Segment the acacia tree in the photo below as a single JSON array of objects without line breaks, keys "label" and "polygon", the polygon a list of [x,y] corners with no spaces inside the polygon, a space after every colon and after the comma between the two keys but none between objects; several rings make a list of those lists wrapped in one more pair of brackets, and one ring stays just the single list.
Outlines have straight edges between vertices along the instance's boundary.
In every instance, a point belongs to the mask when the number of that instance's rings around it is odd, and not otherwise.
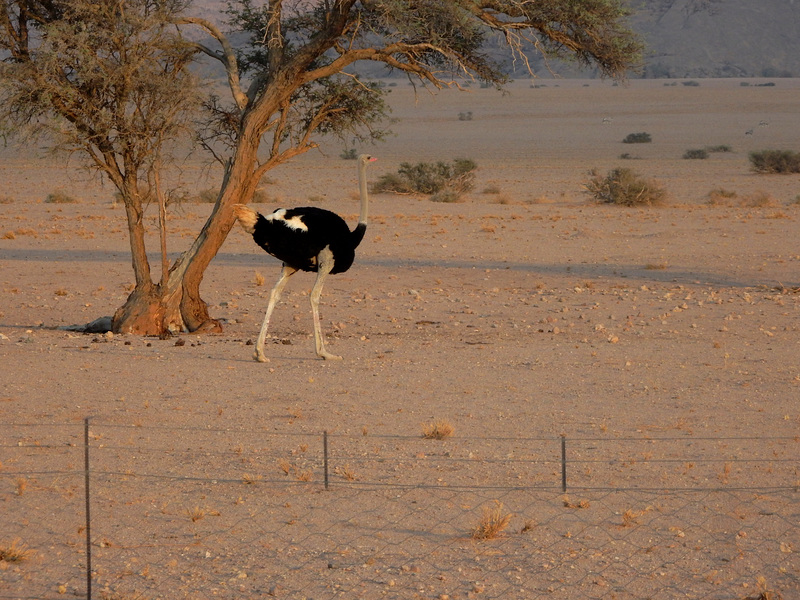
[{"label": "acacia tree", "polygon": [[[199,28],[212,40],[205,44],[181,40],[180,47],[203,53],[224,66],[230,98],[226,100],[210,95],[204,102],[208,118],[198,134],[201,142],[224,164],[224,175],[215,207],[191,246],[170,266],[167,279],[157,286],[137,273],[136,288],[114,319],[114,330],[146,333],[219,327],[211,318],[199,290],[203,275],[234,224],[233,204],[249,202],[261,178],[273,168],[317,146],[321,134],[352,134],[362,141],[380,139],[384,133],[380,126],[386,111],[381,88],[358,77],[350,68],[359,61],[375,61],[435,88],[447,87],[462,78],[474,78],[500,85],[506,77],[483,49],[489,35],[501,34],[511,53],[525,62],[528,47],[547,56],[575,60],[598,69],[603,76],[620,77],[639,61],[641,45],[626,23],[629,15],[623,0],[355,0],[228,0],[227,16],[242,45],[235,47],[216,23],[185,15],[181,0],[118,0],[108,3],[120,14],[137,3],[154,7],[181,32]],[[36,70],[39,58],[28,50],[32,42],[23,26],[9,29],[9,6],[16,6],[15,18],[47,33],[67,6],[89,0],[3,0],[7,9],[0,17],[12,42],[26,49],[13,59]],[[93,139],[94,133],[73,122],[78,138]],[[102,48],[92,44],[86,53],[96,55]],[[68,119],[59,106],[48,111]]]},{"label": "acacia tree", "polygon": [[[45,134],[61,151],[82,153],[91,167],[103,173],[117,187],[126,209],[135,286],[126,304],[117,314],[118,328],[158,334],[170,323],[181,323],[180,315],[176,313],[175,288],[170,285],[164,236],[164,199],[160,184],[161,165],[167,158],[164,144],[187,130],[194,107],[199,105],[195,82],[188,69],[198,50],[178,34],[173,23],[187,4],[187,0],[132,0],[105,2],[86,0],[5,0],[0,5],[0,47],[6,54],[2,70],[0,119],[8,129],[15,126],[31,134]],[[145,246],[144,210],[154,200],[160,200],[162,231],[162,274],[160,283],[154,283]]]}]

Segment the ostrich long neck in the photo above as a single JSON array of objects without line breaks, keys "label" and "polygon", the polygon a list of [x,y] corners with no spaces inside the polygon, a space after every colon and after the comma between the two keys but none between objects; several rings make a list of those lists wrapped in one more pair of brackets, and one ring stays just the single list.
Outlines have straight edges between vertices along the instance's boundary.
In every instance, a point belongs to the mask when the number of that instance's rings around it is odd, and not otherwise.
[{"label": "ostrich long neck", "polygon": [[360,211],[358,223],[365,226],[367,225],[368,215],[368,195],[366,173],[366,161],[359,161],[358,170],[360,205]]}]

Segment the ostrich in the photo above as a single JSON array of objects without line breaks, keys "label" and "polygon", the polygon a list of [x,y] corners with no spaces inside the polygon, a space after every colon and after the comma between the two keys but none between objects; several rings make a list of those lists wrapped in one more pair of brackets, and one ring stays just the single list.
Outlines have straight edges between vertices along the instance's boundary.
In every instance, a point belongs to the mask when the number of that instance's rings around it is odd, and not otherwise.
[{"label": "ostrich", "polygon": [[365,154],[358,156],[358,172],[360,199],[360,212],[356,228],[352,232],[340,216],[330,211],[316,207],[301,207],[290,209],[279,209],[268,215],[264,216],[241,204],[234,205],[235,215],[244,230],[253,236],[254,241],[268,253],[283,262],[281,274],[271,291],[265,316],[256,345],[254,359],[260,362],[268,362],[263,349],[271,315],[290,276],[300,270],[318,273],[310,298],[313,317],[315,345],[317,356],[327,360],[338,360],[342,358],[326,351],[319,319],[319,302],[324,282],[328,274],[334,274],[347,271],[353,263],[356,248],[362,240],[367,227],[368,199],[366,177],[366,165],[377,159]]}]

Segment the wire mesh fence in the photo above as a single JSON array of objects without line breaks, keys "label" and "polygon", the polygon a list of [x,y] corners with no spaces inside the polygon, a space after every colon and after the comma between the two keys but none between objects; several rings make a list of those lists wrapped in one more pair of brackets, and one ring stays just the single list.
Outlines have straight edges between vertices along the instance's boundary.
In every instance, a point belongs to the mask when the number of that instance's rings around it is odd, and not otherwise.
[{"label": "wire mesh fence", "polygon": [[797,597],[800,592],[800,441],[796,438],[559,438],[457,438],[431,440],[416,436],[298,434],[272,431],[135,427],[89,422],[85,424],[0,424],[0,598],[94,597],[107,599],[306,598],[720,598]]}]

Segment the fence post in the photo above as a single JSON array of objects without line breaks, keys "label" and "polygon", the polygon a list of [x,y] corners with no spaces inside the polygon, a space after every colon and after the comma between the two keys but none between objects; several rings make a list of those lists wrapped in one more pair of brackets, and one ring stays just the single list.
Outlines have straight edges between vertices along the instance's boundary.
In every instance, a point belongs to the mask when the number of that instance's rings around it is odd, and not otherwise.
[{"label": "fence post", "polygon": [[562,486],[562,492],[566,493],[567,489],[567,474],[566,451],[566,438],[565,434],[562,434],[561,439],[561,446]]},{"label": "fence post", "polygon": [[88,416],[84,421],[84,468],[85,500],[86,562],[86,570],[87,600],[92,600],[92,565],[91,542],[90,496],[90,467],[89,444],[89,420]]},{"label": "fence post", "polygon": [[328,490],[329,486],[328,454],[328,434],[327,430],[323,430],[323,458],[324,480],[324,486],[325,490]]}]

